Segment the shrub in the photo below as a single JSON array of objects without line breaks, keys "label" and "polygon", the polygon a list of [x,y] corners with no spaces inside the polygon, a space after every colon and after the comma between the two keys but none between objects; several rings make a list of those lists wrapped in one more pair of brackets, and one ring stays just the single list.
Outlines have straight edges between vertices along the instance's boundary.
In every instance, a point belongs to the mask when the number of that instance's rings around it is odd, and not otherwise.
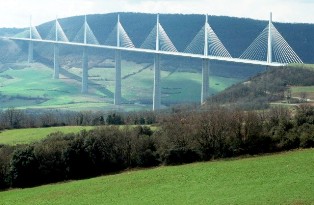
[{"label": "shrub", "polygon": [[34,147],[32,146],[28,146],[24,147],[21,147],[15,150],[12,157],[10,165],[10,171],[11,183],[12,187],[27,187],[34,186],[39,184],[39,180],[38,176],[39,172],[38,168],[39,166],[38,162],[34,154]]},{"label": "shrub", "polygon": [[189,163],[195,162],[200,160],[201,158],[198,152],[194,150],[182,147],[180,148],[175,148],[168,150],[164,157],[164,163],[167,165],[175,165]]},{"label": "shrub", "polygon": [[10,186],[10,176],[9,174],[10,160],[12,156],[14,149],[13,147],[4,145],[0,145],[0,190],[3,189],[9,188]]},{"label": "shrub", "polygon": [[300,136],[300,146],[303,148],[309,148],[314,147],[314,125],[306,124],[305,124],[300,127],[299,126],[298,132]]},{"label": "shrub", "polygon": [[66,149],[68,145],[68,141],[65,137],[61,137],[61,133],[56,133],[51,135],[46,139],[41,142],[34,145],[34,154],[36,158],[39,165],[38,169],[40,178],[40,183],[48,183],[60,181],[66,179],[66,169],[65,162],[63,158],[63,153],[65,149]]}]

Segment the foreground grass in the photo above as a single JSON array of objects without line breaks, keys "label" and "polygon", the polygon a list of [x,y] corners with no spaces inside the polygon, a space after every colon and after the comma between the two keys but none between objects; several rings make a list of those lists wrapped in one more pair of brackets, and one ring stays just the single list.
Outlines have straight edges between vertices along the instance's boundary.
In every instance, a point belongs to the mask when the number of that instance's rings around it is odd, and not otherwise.
[{"label": "foreground grass", "polygon": [[50,185],[26,189],[18,189],[2,192],[0,192],[0,204],[6,205],[13,204],[121,204],[239,204],[313,204],[314,200],[314,149],[310,149],[279,154],[275,155],[235,160],[204,163],[197,163],[183,166],[163,167],[147,170],[125,172],[121,174],[106,176],[90,179]]},{"label": "foreground grass", "polygon": [[40,128],[36,128],[18,129],[1,131],[0,134],[0,144],[7,144],[11,145],[20,144],[28,144],[33,142],[38,141],[46,137],[47,137],[48,134],[59,131],[65,133],[77,133],[84,129],[88,130],[92,128],[91,126],[67,126],[63,127],[58,127]]}]

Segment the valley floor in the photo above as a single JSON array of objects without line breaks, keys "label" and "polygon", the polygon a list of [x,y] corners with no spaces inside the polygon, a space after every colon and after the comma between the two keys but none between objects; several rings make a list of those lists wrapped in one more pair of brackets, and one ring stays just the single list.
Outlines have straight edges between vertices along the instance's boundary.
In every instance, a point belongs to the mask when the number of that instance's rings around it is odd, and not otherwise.
[{"label": "valley floor", "polygon": [[[0,109],[10,108],[12,107],[26,109],[59,109],[82,110],[152,110],[153,86],[153,72],[152,65],[146,63],[140,64],[128,61],[122,61],[122,106],[113,106],[115,85],[115,69],[111,67],[93,68],[89,69],[89,94],[81,94],[81,77],[82,73],[80,68],[62,68],[61,71],[60,79],[52,79],[53,69],[42,64],[38,63],[29,64],[25,63],[7,64],[2,66],[0,70]],[[161,71],[161,82],[162,104],[167,105],[182,103],[199,103],[201,96],[201,73],[195,72],[179,72]],[[210,75],[210,95],[217,93],[234,84],[242,80],[238,78],[233,78]]]}]

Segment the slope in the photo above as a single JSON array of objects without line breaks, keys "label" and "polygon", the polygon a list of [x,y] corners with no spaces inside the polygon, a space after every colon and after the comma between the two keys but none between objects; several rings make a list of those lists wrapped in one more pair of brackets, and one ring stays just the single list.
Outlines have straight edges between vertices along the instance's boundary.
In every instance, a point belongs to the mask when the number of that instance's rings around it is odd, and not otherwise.
[{"label": "slope", "polygon": [[313,65],[305,65],[301,64],[299,65],[293,65],[277,68],[270,68],[265,72],[251,78],[244,82],[239,83],[208,99],[208,104],[214,103],[237,106],[245,108],[257,109],[266,108],[272,103],[281,104],[288,104],[301,103],[308,100],[310,102],[314,100],[312,97],[314,92],[313,85],[314,87],[314,72]]},{"label": "slope", "polygon": [[[115,69],[107,65],[103,67],[94,67],[89,69],[89,94],[81,94],[81,69],[77,67],[61,68],[61,78],[57,80],[52,79],[53,72],[51,68],[39,63],[34,63],[29,65],[25,63],[17,63],[5,64],[0,71],[0,109],[8,108],[12,107],[25,109],[29,108],[66,109],[78,110],[99,109],[105,109],[109,110],[116,109],[124,110],[145,109],[151,109],[153,85],[153,72],[151,64],[139,64],[132,62],[122,61],[122,89],[123,105],[117,107],[113,106],[114,89],[115,83],[114,79]],[[162,104],[167,105],[182,103],[200,102],[201,78],[201,73],[182,72],[178,71],[176,72],[162,71]],[[210,93],[214,94],[242,80],[242,76],[228,77],[213,75],[210,77],[211,83]]]},{"label": "slope", "polygon": [[21,204],[181,204],[300,204],[311,204],[314,200],[314,184],[312,172],[314,168],[313,158],[314,150],[310,149],[290,152],[267,156],[225,161],[221,161],[205,163],[197,163],[183,166],[163,167],[148,170],[130,171],[120,174],[64,183],[25,189],[18,189],[0,192],[0,196],[2,204],[8,205],[12,204],[16,205]]}]

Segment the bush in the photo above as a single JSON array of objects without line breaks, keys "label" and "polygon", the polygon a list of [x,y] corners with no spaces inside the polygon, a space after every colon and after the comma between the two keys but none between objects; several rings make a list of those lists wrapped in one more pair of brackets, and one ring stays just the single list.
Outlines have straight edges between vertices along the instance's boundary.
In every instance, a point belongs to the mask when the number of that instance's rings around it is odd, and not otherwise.
[{"label": "bush", "polygon": [[12,187],[29,187],[34,186],[39,184],[39,177],[38,179],[39,173],[39,165],[37,160],[34,154],[34,147],[32,146],[27,146],[25,147],[21,147],[15,150],[12,157],[10,165],[10,171],[11,183]]},{"label": "bush", "polygon": [[309,124],[305,124],[300,127],[299,126],[298,132],[300,136],[300,147],[305,148],[309,148],[314,147],[314,125]]},{"label": "bush", "polygon": [[147,167],[156,166],[160,164],[159,158],[159,154],[157,152],[157,147],[155,138],[152,137],[147,135],[140,134],[138,135],[132,136],[131,141],[132,146],[131,157],[131,166],[136,167]]},{"label": "bush", "polygon": [[174,165],[190,163],[195,162],[200,160],[201,158],[197,151],[194,150],[181,147],[182,148],[172,149],[168,150],[164,157],[164,163],[167,165]]},{"label": "bush", "polygon": [[14,151],[14,148],[10,146],[2,145],[0,145],[0,190],[2,189],[6,189],[10,187],[10,176],[9,174],[10,160]]},{"label": "bush", "polygon": [[66,149],[68,145],[68,140],[64,137],[60,137],[63,135],[60,133],[56,133],[51,135],[45,140],[40,143],[34,144],[34,154],[36,158],[39,165],[38,170],[39,171],[40,183],[49,183],[54,182],[61,181],[66,179],[66,168],[64,159],[63,154]]},{"label": "bush", "polygon": [[90,177],[94,171],[91,161],[89,158],[89,154],[87,153],[85,143],[84,145],[85,137],[83,136],[77,135],[74,139],[69,142],[67,147],[64,149],[63,158],[65,164],[67,177],[69,179],[78,179],[83,178]]}]

